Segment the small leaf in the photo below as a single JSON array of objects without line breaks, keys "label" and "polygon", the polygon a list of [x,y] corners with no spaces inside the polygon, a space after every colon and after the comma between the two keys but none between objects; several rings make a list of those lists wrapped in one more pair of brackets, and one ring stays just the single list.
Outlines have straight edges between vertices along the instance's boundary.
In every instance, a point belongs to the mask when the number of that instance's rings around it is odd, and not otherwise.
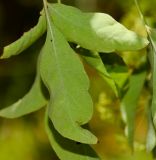
[{"label": "small leaf", "polygon": [[144,81],[145,81],[146,73],[147,72],[140,72],[142,73],[138,73],[131,76],[130,80],[129,89],[123,98],[121,104],[121,111],[123,119],[125,122],[127,126],[127,135],[130,146],[133,147],[134,133],[135,119],[136,109],[138,102],[139,96],[143,87]]},{"label": "small leaf", "polygon": [[18,55],[19,54],[23,51],[29,47],[38,39],[43,35],[46,30],[46,26],[45,15],[41,15],[39,19],[38,24],[33,28],[27,32],[25,33],[24,34],[21,38],[16,41],[5,47],[4,46],[3,56],[2,54],[1,59],[8,58],[14,55]]},{"label": "small leaf", "polygon": [[129,30],[115,20],[110,16],[108,14],[100,13],[84,13],[80,11],[80,10],[70,6],[68,6],[61,4],[49,4],[49,9],[52,19],[52,20],[56,26],[57,26],[67,39],[68,41],[73,42],[78,44],[82,47],[93,51],[100,52],[108,52],[106,53],[112,52],[117,50],[120,51],[129,51],[138,50],[143,48],[148,45],[148,40],[136,34],[136,33]]},{"label": "small leaf", "polygon": [[93,112],[93,106],[91,98],[88,92],[89,85],[89,81],[82,64],[79,58],[70,47],[66,40],[60,31],[54,26],[50,20],[48,14],[47,19],[48,25],[46,41],[41,53],[40,64],[40,73],[43,81],[48,89],[50,93],[49,116],[53,123],[55,128],[61,135],[65,137],[79,142],[92,144],[97,142],[97,138],[93,134],[87,130],[80,127],[82,125],[86,123],[91,119]]},{"label": "small leaf", "polygon": [[60,159],[61,160],[100,160],[97,156],[93,149],[88,145],[86,144],[84,144],[70,140],[63,137],[56,131],[53,125],[49,119],[48,116],[48,114],[46,114],[45,119],[45,126],[48,137],[52,146],[57,155]]},{"label": "small leaf", "polygon": [[105,80],[114,92],[117,97],[118,95],[118,90],[116,86],[115,82],[107,71],[107,69],[105,67],[104,63],[103,63],[101,58],[99,54],[100,53],[94,52],[95,53],[91,52],[87,52],[87,50],[84,54],[84,52],[81,52],[83,58],[86,62],[87,63],[91,66],[98,71],[99,75]]},{"label": "small leaf", "polygon": [[146,148],[147,152],[151,152],[154,148],[156,144],[156,135],[154,126],[152,118],[151,110],[149,108],[149,112],[148,110],[149,114],[148,112],[148,130],[146,142]]},{"label": "small leaf", "polygon": [[42,94],[40,83],[40,78],[38,74],[33,85],[31,89],[23,98],[18,100],[17,102],[8,107],[1,110],[0,111],[0,115],[1,117],[12,118],[17,118],[27,114],[38,110],[44,106],[47,102]]}]

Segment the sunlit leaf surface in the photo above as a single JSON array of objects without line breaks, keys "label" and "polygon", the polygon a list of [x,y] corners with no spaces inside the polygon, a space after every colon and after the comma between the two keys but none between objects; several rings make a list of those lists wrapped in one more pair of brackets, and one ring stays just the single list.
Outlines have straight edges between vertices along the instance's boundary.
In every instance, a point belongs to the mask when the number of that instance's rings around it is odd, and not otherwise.
[{"label": "sunlit leaf surface", "polygon": [[117,50],[120,51],[125,51],[136,50],[144,48],[148,43],[148,39],[141,37],[134,32],[131,31],[126,28],[111,17],[110,15],[102,13],[84,13],[80,11],[80,10],[70,6],[68,6],[61,4],[49,4],[49,8],[52,19],[54,23],[61,31],[68,40],[69,41],[74,42],[78,44],[82,47],[93,51],[102,52],[112,52]]}]

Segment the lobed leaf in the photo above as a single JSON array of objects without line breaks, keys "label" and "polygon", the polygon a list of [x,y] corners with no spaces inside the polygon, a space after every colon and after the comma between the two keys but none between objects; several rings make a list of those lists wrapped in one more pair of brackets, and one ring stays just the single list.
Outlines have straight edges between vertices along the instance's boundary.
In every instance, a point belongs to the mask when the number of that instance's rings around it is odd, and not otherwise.
[{"label": "lobed leaf", "polygon": [[127,51],[138,50],[143,48],[148,45],[148,40],[136,34],[136,33],[129,30],[115,20],[110,16],[108,14],[100,13],[84,13],[80,11],[80,10],[70,6],[68,6],[61,4],[48,4],[50,14],[51,14],[52,21],[54,22],[55,26],[57,26],[67,39],[68,41],[73,42],[80,45],[82,47],[93,51],[100,52],[108,52],[106,53],[112,52],[117,50],[120,51]]},{"label": "lobed leaf", "polygon": [[4,46],[3,55],[2,54],[1,59],[8,58],[12,56],[20,54],[20,53],[29,47],[38,39],[43,35],[46,30],[46,26],[45,15],[41,15],[39,19],[38,24],[33,28],[27,32],[19,39],[9,45],[5,47]]},{"label": "lobed leaf", "polygon": [[129,89],[123,98],[121,102],[121,111],[123,119],[125,122],[127,126],[127,135],[130,146],[133,147],[134,133],[135,119],[136,109],[138,102],[139,96],[143,87],[144,81],[145,83],[146,72],[140,72],[142,73],[138,73],[131,76],[130,80]]},{"label": "lobed leaf", "polygon": [[100,160],[97,156],[93,149],[89,146],[89,145],[76,142],[65,138],[60,135],[55,129],[53,125],[49,119],[48,114],[46,114],[45,119],[45,123],[46,131],[52,147],[60,159],[61,160]]},{"label": "lobed leaf", "polygon": [[87,130],[79,126],[87,123],[91,119],[93,111],[93,106],[91,98],[88,92],[89,85],[89,81],[82,64],[79,58],[70,47],[66,40],[60,31],[53,25],[48,16],[47,17],[48,25],[46,42],[41,52],[40,65],[40,73],[43,81],[48,89],[50,93],[50,102],[48,107],[49,109],[49,116],[53,123],[56,130],[63,136],[70,139],[84,143],[92,144],[97,142],[97,138],[93,134]]},{"label": "lobed leaf", "polygon": [[21,99],[20,99],[15,103],[8,107],[1,110],[0,111],[0,115],[1,117],[10,118],[17,118],[27,114],[38,110],[44,106],[47,102],[44,97],[41,90],[40,81],[40,77],[38,74],[33,85],[30,91]]}]

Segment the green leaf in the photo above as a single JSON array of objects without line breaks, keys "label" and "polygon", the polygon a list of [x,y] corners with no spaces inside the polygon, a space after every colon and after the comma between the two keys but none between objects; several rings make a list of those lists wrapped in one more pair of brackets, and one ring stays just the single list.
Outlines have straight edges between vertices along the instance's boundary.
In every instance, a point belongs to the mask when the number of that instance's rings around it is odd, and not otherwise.
[{"label": "green leaf", "polygon": [[150,29],[149,32],[150,48],[149,54],[148,55],[150,60],[152,71],[152,103],[151,107],[153,119],[154,125],[156,129],[156,30],[154,29],[148,28]]},{"label": "green leaf", "polygon": [[93,51],[102,52],[112,52],[117,50],[120,51],[127,51],[138,50],[143,48],[148,44],[148,40],[136,34],[136,33],[129,30],[115,20],[110,16],[108,14],[100,13],[84,13],[80,11],[80,10],[70,6],[68,6],[61,4],[49,4],[49,9],[51,16],[52,20],[56,26],[57,26],[67,39],[68,41],[73,42],[78,44],[82,47]]},{"label": "green leaf", "polygon": [[45,125],[47,134],[51,144],[58,157],[61,159],[59,160],[100,160],[97,156],[93,149],[89,146],[89,145],[76,142],[65,138],[60,135],[55,129],[53,125],[49,119],[48,114],[46,114],[45,119]]},{"label": "green leaf", "polygon": [[113,66],[115,67],[109,66],[107,66],[108,70],[108,71],[110,75],[113,79],[114,80],[119,91],[122,90],[125,84],[129,77],[130,73],[129,74],[127,66],[117,65]]},{"label": "green leaf", "polygon": [[41,52],[40,65],[40,73],[43,81],[48,89],[50,93],[49,116],[53,123],[56,130],[63,136],[70,139],[84,143],[92,144],[97,142],[97,138],[93,134],[87,130],[79,126],[87,123],[91,119],[93,112],[93,106],[91,98],[88,92],[89,85],[89,81],[82,64],[79,58],[70,47],[66,40],[60,31],[53,25],[48,16],[47,17],[48,27],[47,32],[47,36],[45,44]]},{"label": "green leaf", "polygon": [[38,110],[43,107],[43,106],[47,104],[47,102],[42,94],[40,83],[40,77],[41,76],[37,75],[34,83],[30,91],[21,99],[20,99],[15,103],[8,107],[1,110],[0,111],[0,115],[1,117],[12,118],[17,118],[24,115]]},{"label": "green leaf", "polygon": [[104,63],[103,63],[101,58],[99,54],[100,53],[94,52],[95,53],[91,52],[86,52],[88,51],[82,53],[81,51],[81,53],[83,58],[86,62],[87,63],[92,67],[97,70],[99,74],[108,84],[114,92],[117,97],[118,95],[118,90],[116,86],[115,82],[107,71],[107,69],[105,67]]},{"label": "green leaf", "polygon": [[150,107],[148,111],[149,112],[148,115],[148,130],[146,142],[146,148],[147,152],[151,152],[154,148],[156,144],[156,135],[154,126],[151,112]]},{"label": "green leaf", "polygon": [[[152,99],[152,103],[149,111],[152,115],[152,119],[153,120],[149,119],[149,128],[147,138],[147,142],[146,147],[147,151],[152,151],[154,148],[156,144],[156,126],[156,29],[152,28],[150,28],[147,24],[146,20],[143,15],[137,0],[135,0],[135,4],[139,13],[143,23],[146,29],[146,30],[148,37],[150,43],[148,52],[147,56],[148,54],[149,61],[151,65],[151,70],[152,74],[151,81]],[[149,118],[151,118],[150,116]]]},{"label": "green leaf", "polygon": [[45,15],[41,15],[39,19],[38,24],[33,28],[27,32],[25,33],[24,34],[21,38],[16,41],[5,47],[4,46],[3,56],[2,54],[1,59],[8,58],[14,55],[18,55],[19,54],[23,51],[29,47],[38,39],[43,35],[46,30],[46,26]]},{"label": "green leaf", "polygon": [[138,102],[138,101],[141,91],[142,90],[146,75],[146,72],[140,72],[142,73],[133,74],[130,79],[129,89],[123,98],[121,104],[121,111],[123,119],[125,122],[127,126],[127,130],[126,131],[129,143],[131,146],[132,148],[133,146],[134,134],[135,118],[136,110]]}]

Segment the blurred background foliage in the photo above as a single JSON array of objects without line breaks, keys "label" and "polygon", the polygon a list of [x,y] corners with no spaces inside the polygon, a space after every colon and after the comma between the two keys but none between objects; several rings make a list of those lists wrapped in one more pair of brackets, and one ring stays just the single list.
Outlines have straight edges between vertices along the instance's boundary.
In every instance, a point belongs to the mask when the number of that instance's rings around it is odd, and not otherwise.
[{"label": "blurred background foliage", "polygon": [[[140,97],[137,109],[135,124],[135,141],[133,154],[124,133],[125,131],[125,125],[121,117],[120,108],[120,101],[113,93],[105,81],[91,68],[86,64],[84,64],[91,82],[90,92],[93,98],[95,111],[92,119],[90,123],[90,127],[92,131],[99,139],[99,143],[93,147],[103,160],[152,160],[153,158],[152,153],[147,153],[145,150],[145,145],[148,126],[147,123],[147,106],[150,95],[149,87],[145,85]],[[57,160],[58,158],[52,150],[45,133],[43,123],[44,109],[23,117],[22,118],[9,120],[0,118],[0,159],[3,160]],[[42,39],[38,40],[35,44],[20,55],[6,60],[0,60],[0,108],[4,108],[22,97],[29,89],[33,82],[35,74],[36,60],[39,51],[45,37],[43,35]],[[0,55],[2,52],[4,46],[14,41],[21,36],[24,32],[28,30],[36,24],[39,16],[39,13],[42,8],[42,0],[0,0]],[[141,35],[146,35],[144,27],[141,22],[140,18],[133,1],[131,0],[73,0],[62,0],[63,3],[75,6],[85,11],[95,11],[104,12],[112,15],[115,19],[123,24],[128,28],[136,32]],[[130,74],[135,71],[144,69],[149,70],[146,54],[146,50],[142,50],[138,52],[124,52],[120,53],[100,54],[107,68],[118,84],[121,91],[121,96],[125,94],[126,86]],[[139,2],[146,18],[151,27],[156,27],[156,13],[155,9],[156,5],[156,0],[140,0]],[[114,74],[117,69],[119,74]]]}]

